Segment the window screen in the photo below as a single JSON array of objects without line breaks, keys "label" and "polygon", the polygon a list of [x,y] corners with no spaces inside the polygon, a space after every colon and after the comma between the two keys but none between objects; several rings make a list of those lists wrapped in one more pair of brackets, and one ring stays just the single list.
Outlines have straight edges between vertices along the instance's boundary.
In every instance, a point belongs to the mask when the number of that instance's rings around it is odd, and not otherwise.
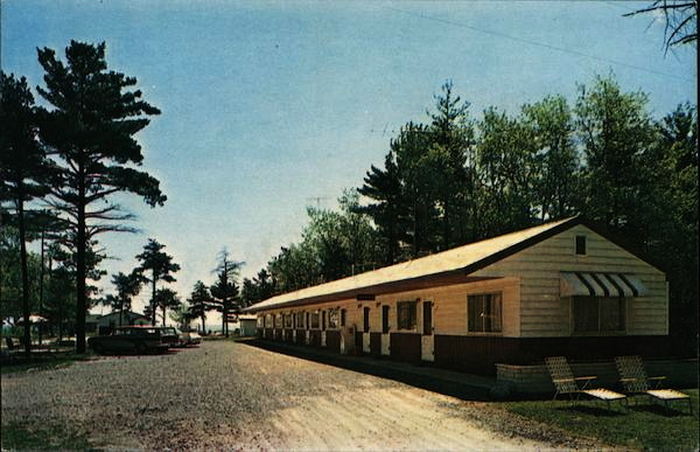
[{"label": "window screen", "polygon": [[612,332],[625,330],[625,299],[622,297],[599,297],[582,296],[578,297],[573,297],[573,306],[574,328],[574,332]]},{"label": "window screen", "polygon": [[468,308],[468,332],[502,332],[502,302],[500,293],[493,294],[487,294],[469,295],[467,300]]},{"label": "window screen", "polygon": [[416,307],[417,303],[414,301],[409,301],[405,302],[397,302],[397,323],[398,329],[406,329],[411,330],[416,328]]}]

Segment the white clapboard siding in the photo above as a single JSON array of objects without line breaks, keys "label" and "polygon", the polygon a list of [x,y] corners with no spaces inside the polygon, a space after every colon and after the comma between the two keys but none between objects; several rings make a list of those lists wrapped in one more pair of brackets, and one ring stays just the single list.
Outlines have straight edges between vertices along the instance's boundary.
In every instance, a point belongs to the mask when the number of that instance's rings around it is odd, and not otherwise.
[{"label": "white clapboard siding", "polygon": [[[668,335],[668,305],[666,279],[662,272],[601,236],[583,225],[578,225],[475,272],[473,276],[518,276],[520,280],[520,298],[519,303],[520,337],[565,336],[571,334],[570,299],[560,297],[560,272],[567,271],[631,273],[636,275],[649,291],[644,297],[630,298],[627,303],[627,335]],[[587,256],[575,256],[575,239],[576,235],[585,235],[587,239]]]}]

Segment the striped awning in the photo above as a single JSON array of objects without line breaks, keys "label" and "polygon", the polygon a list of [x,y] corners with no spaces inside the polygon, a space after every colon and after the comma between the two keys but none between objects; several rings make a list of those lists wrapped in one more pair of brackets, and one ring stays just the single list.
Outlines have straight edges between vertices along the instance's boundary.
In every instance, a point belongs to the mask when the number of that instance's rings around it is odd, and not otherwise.
[{"label": "striped awning", "polygon": [[646,295],[646,288],[639,279],[635,275],[618,273],[578,272],[561,272],[561,296],[592,296],[615,297],[621,296],[628,297],[638,297]]}]

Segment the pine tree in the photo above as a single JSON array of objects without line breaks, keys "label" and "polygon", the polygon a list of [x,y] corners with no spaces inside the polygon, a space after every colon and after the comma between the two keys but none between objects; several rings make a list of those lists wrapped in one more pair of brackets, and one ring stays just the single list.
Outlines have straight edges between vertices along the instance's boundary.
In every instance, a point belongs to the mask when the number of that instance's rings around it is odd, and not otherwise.
[{"label": "pine tree", "polygon": [[209,291],[205,284],[201,281],[197,281],[188,299],[189,309],[189,315],[193,318],[200,318],[202,326],[202,334],[206,334],[206,312],[212,309],[211,303],[212,299]]},{"label": "pine tree", "polygon": [[85,353],[85,317],[89,306],[86,282],[88,268],[86,259],[93,239],[96,235],[111,231],[134,231],[123,223],[133,217],[120,210],[118,205],[109,202],[110,195],[120,192],[131,192],[141,197],[151,206],[162,205],[166,199],[159,189],[159,182],[148,174],[133,168],[142,164],[143,155],[134,135],[149,124],[148,116],[160,114],[159,110],[141,99],[141,90],[129,90],[137,83],[136,79],[107,69],[104,43],[96,45],[72,41],[65,51],[66,62],[59,60],[54,50],[47,48],[38,50],[39,61],[45,72],[44,76],[45,88],[38,87],[39,94],[53,107],[41,115],[40,133],[42,141],[51,148],[57,162],[51,186],[52,204],[70,224],[75,234],[73,245],[76,256],[77,317],[76,322],[76,348],[79,353]]},{"label": "pine tree", "polygon": [[176,292],[168,288],[162,288],[157,290],[155,297],[155,304],[156,308],[160,308],[162,312],[162,325],[165,326],[167,317],[166,313],[168,309],[175,310],[179,308],[182,303],[179,298]]},{"label": "pine tree", "polygon": [[20,251],[20,262],[22,285],[22,307],[24,323],[24,334],[23,339],[26,357],[30,356],[31,343],[30,330],[30,294],[26,246],[27,240],[26,204],[35,198],[44,196],[49,190],[45,178],[49,165],[43,148],[37,139],[37,116],[33,97],[24,77],[17,79],[0,71],[0,201],[8,201],[14,204],[18,227]]},{"label": "pine tree", "polygon": [[210,290],[215,308],[222,314],[222,332],[229,338],[228,324],[229,314],[239,310],[240,308],[239,288],[236,282],[240,269],[244,264],[244,262],[234,261],[230,260],[230,255],[227,249],[223,248],[220,252],[218,257],[219,263],[214,271],[217,272],[217,282],[211,286]]},{"label": "pine tree", "polygon": [[[179,264],[173,262],[173,257],[164,252],[165,245],[161,244],[154,239],[149,239],[147,243],[144,247],[144,251],[136,256],[136,259],[141,262],[135,271],[146,281],[150,282],[152,290],[151,300],[149,310],[152,325],[156,326],[157,288],[157,283],[161,281],[171,283],[177,280],[171,275],[180,270]],[[150,273],[150,277],[146,274]]]},{"label": "pine tree", "polygon": [[132,300],[140,291],[142,282],[142,278],[136,271],[126,275],[122,272],[112,275],[112,283],[116,290],[116,294],[105,297],[105,304],[109,305],[113,312],[118,310],[119,314],[118,326],[123,326],[123,311],[128,311],[132,309]]}]

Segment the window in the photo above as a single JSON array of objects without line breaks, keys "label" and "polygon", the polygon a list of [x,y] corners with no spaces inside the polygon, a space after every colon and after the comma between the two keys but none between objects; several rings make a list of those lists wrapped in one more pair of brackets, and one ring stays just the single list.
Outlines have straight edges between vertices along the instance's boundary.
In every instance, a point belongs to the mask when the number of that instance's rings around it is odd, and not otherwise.
[{"label": "window", "polygon": [[328,325],[330,329],[337,329],[339,324],[339,310],[336,308],[328,311]]},{"label": "window", "polygon": [[270,328],[272,328],[273,324],[273,316],[270,314],[269,314],[265,316],[265,327]]},{"label": "window", "polygon": [[340,325],[341,327],[345,327],[346,325],[346,310],[344,309],[342,309],[340,313]]},{"label": "window", "polygon": [[292,315],[290,314],[285,314],[284,317],[284,327],[287,328],[291,328],[292,326]]},{"label": "window", "polygon": [[318,329],[319,327],[319,317],[320,317],[318,312],[313,312],[312,314],[311,312],[310,323],[310,327],[313,329]]},{"label": "window", "polygon": [[365,332],[369,332],[370,330],[370,308],[368,307],[364,307],[363,310],[363,331]]},{"label": "window", "polygon": [[264,326],[264,321],[263,317],[258,316],[256,320],[257,320],[257,327],[259,328],[263,328]]},{"label": "window", "polygon": [[295,314],[295,327],[299,329],[303,329],[304,325],[304,314],[303,312],[299,312]]},{"label": "window", "polygon": [[500,292],[499,293],[487,294],[469,295],[467,298],[468,310],[468,332],[482,332],[489,333],[502,331],[502,301]]},{"label": "window", "polygon": [[322,311],[321,320],[321,328],[322,330],[326,330],[327,320],[327,311],[325,310]]},{"label": "window", "polygon": [[309,321],[309,317],[310,315],[307,311],[305,314],[305,329],[309,329],[310,324]]},{"label": "window", "polygon": [[625,330],[625,307],[626,305],[624,297],[603,297],[575,296],[573,302],[574,331],[578,333],[605,332],[621,332]]},{"label": "window", "polygon": [[575,254],[578,255],[585,255],[587,254],[586,245],[586,236],[578,235],[580,236],[576,236],[575,241]]},{"label": "window", "polygon": [[282,314],[276,314],[275,317],[275,328],[282,328],[283,321],[282,318]]},{"label": "window", "polygon": [[407,301],[403,302],[397,302],[397,323],[398,329],[402,330],[412,330],[416,328],[417,319],[416,311],[416,307],[417,303],[414,301]]}]

